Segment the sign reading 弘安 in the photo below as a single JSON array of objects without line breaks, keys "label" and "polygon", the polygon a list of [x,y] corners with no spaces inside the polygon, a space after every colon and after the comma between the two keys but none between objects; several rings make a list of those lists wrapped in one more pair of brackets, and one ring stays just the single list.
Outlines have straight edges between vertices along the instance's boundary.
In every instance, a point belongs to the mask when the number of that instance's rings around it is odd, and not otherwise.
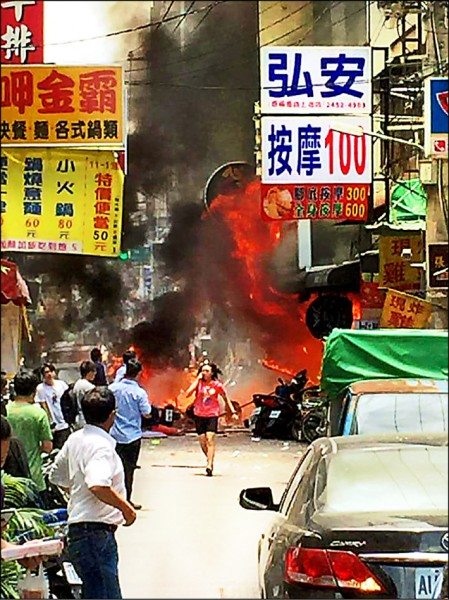
[{"label": "sign reading \u5f18\u5b89", "polygon": [[2,150],[1,161],[1,251],[40,252],[71,254],[86,254],[100,256],[119,256],[122,214],[122,201],[124,176],[113,151],[108,150],[96,151],[66,149],[17,148]]},{"label": "sign reading \u5f18\u5b89", "polygon": [[[262,217],[266,220],[325,219],[366,221],[368,216],[368,202],[372,178],[371,157],[371,138],[333,130],[334,122],[333,117],[271,116],[262,118]],[[340,124],[348,127],[349,132],[359,127],[370,129],[370,117],[339,117]]]},{"label": "sign reading \u5f18\u5b89", "polygon": [[2,66],[1,104],[2,112],[0,136],[2,146],[47,146],[51,145],[76,146],[86,145],[122,149],[125,139],[124,108],[124,88],[122,67],[114,66],[60,66],[30,65],[28,66]]},{"label": "sign reading \u5f18\u5b89", "polygon": [[438,158],[448,158],[449,100],[448,81],[447,77],[435,77],[427,79],[425,86],[425,143],[426,155]]},{"label": "sign reading \u5f18\u5b89", "polygon": [[371,47],[329,46],[296,47],[290,46],[268,46],[261,49],[260,61],[261,69],[261,114],[287,114],[291,115],[308,114],[370,114],[372,104],[371,81]]},{"label": "sign reading \u5f18\u5b89", "polygon": [[432,304],[429,302],[402,292],[389,289],[387,292],[380,322],[380,328],[396,328],[400,329],[407,328],[413,328],[422,329],[426,328],[428,322],[432,312]]}]

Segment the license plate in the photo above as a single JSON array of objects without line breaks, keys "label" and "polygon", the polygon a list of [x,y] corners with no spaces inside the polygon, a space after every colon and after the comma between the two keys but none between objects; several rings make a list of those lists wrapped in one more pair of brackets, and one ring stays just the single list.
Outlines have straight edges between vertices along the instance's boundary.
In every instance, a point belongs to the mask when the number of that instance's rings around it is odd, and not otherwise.
[{"label": "license plate", "polygon": [[255,408],[253,412],[253,416],[260,414],[261,410],[261,407],[256,407],[258,408]]},{"label": "license plate", "polygon": [[439,576],[442,571],[442,568],[417,568],[415,571],[415,598],[419,600],[424,599],[432,599],[438,580]]},{"label": "license plate", "polygon": [[272,410],[270,413],[269,418],[271,418],[275,419],[279,417],[281,413],[281,411],[279,410]]}]

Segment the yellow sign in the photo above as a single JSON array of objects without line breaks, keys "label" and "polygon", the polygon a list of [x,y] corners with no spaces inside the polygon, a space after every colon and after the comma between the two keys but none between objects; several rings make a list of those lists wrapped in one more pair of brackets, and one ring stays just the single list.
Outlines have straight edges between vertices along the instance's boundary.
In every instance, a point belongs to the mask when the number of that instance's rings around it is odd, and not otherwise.
[{"label": "yellow sign", "polygon": [[100,256],[117,256],[120,251],[122,212],[122,202],[124,175],[112,150],[88,151],[68,149],[17,148],[1,150],[1,251],[42,252],[72,254],[84,254]]},{"label": "yellow sign", "polygon": [[379,288],[388,288],[406,291],[421,288],[421,279],[422,269],[415,267],[410,267],[411,263],[418,263],[423,261],[423,247],[421,238],[421,234],[411,234],[404,236],[381,236],[379,239]]},{"label": "yellow sign", "polygon": [[125,138],[124,123],[124,88],[122,67],[112,66],[66,66],[28,65],[6,66],[2,65],[1,86],[1,108],[2,112],[0,138],[2,145],[17,146],[45,146],[49,145],[123,147]]},{"label": "yellow sign", "polygon": [[380,322],[380,328],[413,328],[420,329],[426,327],[432,312],[432,307],[431,303],[416,297],[394,290],[389,289],[387,292]]}]

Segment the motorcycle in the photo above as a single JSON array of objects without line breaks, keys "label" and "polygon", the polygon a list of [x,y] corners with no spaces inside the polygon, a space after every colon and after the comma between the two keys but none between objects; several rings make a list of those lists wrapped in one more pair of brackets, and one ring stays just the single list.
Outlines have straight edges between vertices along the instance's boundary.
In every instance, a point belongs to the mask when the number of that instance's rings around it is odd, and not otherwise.
[{"label": "motorcycle", "polygon": [[253,437],[266,437],[284,439],[292,439],[296,441],[306,441],[310,443],[319,437],[326,435],[327,429],[327,407],[326,402],[320,391],[319,386],[307,386],[308,379],[306,370],[302,370],[295,375],[289,383],[278,378],[279,384],[271,394],[255,394],[252,401],[256,406],[251,416],[244,423],[246,427],[250,429]]},{"label": "motorcycle", "polygon": [[277,379],[279,384],[271,394],[254,394],[252,400],[256,407],[249,419],[245,420],[244,424],[250,429],[253,437],[257,437],[281,439],[292,439],[296,441],[301,441],[303,434],[302,399],[308,379],[306,370],[302,370],[295,375],[289,383],[285,382],[281,378]]}]

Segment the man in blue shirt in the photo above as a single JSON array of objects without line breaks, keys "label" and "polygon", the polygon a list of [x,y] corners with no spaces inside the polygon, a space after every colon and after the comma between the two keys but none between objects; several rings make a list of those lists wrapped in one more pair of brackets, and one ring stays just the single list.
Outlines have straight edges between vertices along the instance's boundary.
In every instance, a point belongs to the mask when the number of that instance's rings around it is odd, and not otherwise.
[{"label": "man in blue shirt", "polygon": [[138,381],[142,372],[142,364],[134,358],[127,362],[125,377],[121,381],[112,384],[108,387],[114,394],[117,404],[115,421],[109,434],[117,441],[116,451],[122,460],[125,474],[125,483],[128,501],[136,510],[140,509],[142,505],[134,505],[131,499],[134,475],[140,452],[141,447],[142,431],[141,427],[142,417],[151,418],[151,406],[146,391],[139,385]]},{"label": "man in blue shirt", "polygon": [[136,359],[136,353],[132,350],[128,350],[124,352],[122,356],[123,360],[123,365],[118,368],[116,373],[115,376],[114,383],[118,383],[119,382],[125,377],[126,373],[126,366],[130,359]]}]

